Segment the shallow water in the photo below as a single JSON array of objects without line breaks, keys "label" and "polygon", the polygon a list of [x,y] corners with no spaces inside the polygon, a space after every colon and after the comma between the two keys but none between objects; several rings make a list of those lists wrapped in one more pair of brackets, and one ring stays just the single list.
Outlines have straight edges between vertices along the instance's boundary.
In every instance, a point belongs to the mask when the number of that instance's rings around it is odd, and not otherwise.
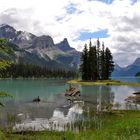
[{"label": "shallow water", "polygon": [[[1,107],[0,124],[4,126],[8,126],[12,125],[17,130],[46,130],[44,129],[63,131],[66,129],[65,125],[71,124],[77,120],[85,119],[83,113],[88,107],[92,107],[93,110],[96,111],[99,105],[99,109],[104,109],[108,106],[113,104],[113,109],[139,109],[140,107],[139,105],[132,104],[128,104],[124,101],[128,96],[132,95],[133,92],[140,91],[140,87],[118,86],[84,86],[76,85],[81,92],[81,96],[77,98],[66,98],[63,94],[69,86],[66,82],[66,80],[56,80],[58,79],[46,80],[41,79],[37,80],[0,80],[0,91],[7,91],[12,94],[15,98],[7,98],[1,101],[5,103],[6,107],[2,108]],[[38,96],[41,98],[41,103],[36,103],[31,101]]]}]

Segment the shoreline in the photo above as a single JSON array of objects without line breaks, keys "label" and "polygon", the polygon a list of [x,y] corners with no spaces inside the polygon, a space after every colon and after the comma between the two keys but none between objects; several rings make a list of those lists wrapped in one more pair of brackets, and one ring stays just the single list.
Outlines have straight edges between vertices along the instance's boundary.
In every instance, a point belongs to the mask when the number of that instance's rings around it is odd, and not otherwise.
[{"label": "shoreline", "polygon": [[70,80],[66,82],[69,84],[77,84],[90,86],[95,85],[104,85],[108,86],[113,85],[119,86],[123,85],[130,86],[140,86],[140,83],[132,82],[126,82],[114,80],[104,80],[90,81],[75,80]]},{"label": "shoreline", "polygon": [[0,78],[0,80],[41,80],[39,79],[45,80],[52,79],[52,80],[54,79],[67,80],[71,78],[55,78],[51,77],[53,78],[49,77],[42,77],[36,78],[38,77],[33,77],[27,78],[19,77],[17,78]]},{"label": "shoreline", "polygon": [[[96,139],[101,140],[106,139],[119,140],[123,138],[126,139],[138,139],[140,136],[140,128],[139,123],[140,121],[139,116],[140,118],[139,110],[115,110],[111,112],[104,112],[104,114],[98,114],[98,116],[102,121],[102,125],[99,130],[95,124],[99,124],[99,122],[97,122],[91,121],[89,124],[89,121],[85,121],[84,125],[88,127],[89,128],[84,130],[82,125],[79,125],[83,123],[79,123],[78,126],[78,131],[73,131],[74,129],[71,131],[48,131],[50,130],[42,131],[23,131],[19,132],[11,131],[0,131],[0,139],[45,139],[56,139],[54,140],[66,139],[73,140],[74,137],[77,140],[81,139],[85,140],[90,139]],[[92,115],[93,115],[93,113],[89,114]]]}]

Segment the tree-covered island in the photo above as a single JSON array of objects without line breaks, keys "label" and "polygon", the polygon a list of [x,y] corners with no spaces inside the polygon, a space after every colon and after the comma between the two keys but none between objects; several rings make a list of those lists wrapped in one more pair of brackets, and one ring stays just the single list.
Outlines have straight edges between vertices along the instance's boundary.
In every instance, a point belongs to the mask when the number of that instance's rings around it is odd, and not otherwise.
[{"label": "tree-covered island", "polygon": [[88,47],[87,44],[85,44],[84,49],[81,56],[81,63],[80,68],[81,76],[82,80],[96,81],[97,80],[108,80],[112,73],[114,69],[114,64],[113,57],[111,53],[111,52],[107,46],[106,48],[103,42],[101,47],[101,44],[98,38],[96,45],[92,45],[91,39]]}]

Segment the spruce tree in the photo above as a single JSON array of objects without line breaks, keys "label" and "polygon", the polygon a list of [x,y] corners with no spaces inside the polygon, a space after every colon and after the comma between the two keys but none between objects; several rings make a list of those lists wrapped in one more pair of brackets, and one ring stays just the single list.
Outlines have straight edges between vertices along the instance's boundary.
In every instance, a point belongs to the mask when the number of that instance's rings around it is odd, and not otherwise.
[{"label": "spruce tree", "polygon": [[92,75],[92,45],[91,38],[89,44],[88,58],[88,64],[87,62],[88,68],[88,80],[93,80],[91,79]]},{"label": "spruce tree", "polygon": [[101,66],[100,68],[101,64],[100,53],[100,42],[98,37],[97,42],[96,48],[97,62],[97,70],[98,74],[96,75],[98,75],[97,79],[100,79],[101,77]]},{"label": "spruce tree", "polygon": [[88,72],[89,72],[88,67],[88,52],[87,45],[86,43],[83,51],[81,57],[82,65],[81,63],[80,68],[82,79],[83,80],[89,80],[89,79],[88,75],[89,77]]},{"label": "spruce tree", "polygon": [[105,50],[104,41],[102,44],[102,48],[100,56],[101,60],[101,79],[103,80],[107,79],[105,77],[106,73],[105,75],[106,70],[105,61],[105,52],[104,48]]},{"label": "spruce tree", "polygon": [[114,63],[113,58],[111,52],[108,47],[105,49],[105,72],[104,77],[105,81],[106,79],[110,79],[108,78],[110,77],[112,72],[113,72],[114,68]]},{"label": "spruce tree", "polygon": [[102,50],[100,47],[100,43],[99,38],[97,41],[97,45],[93,47],[90,39],[89,46],[89,51],[88,51],[86,43],[84,49],[82,53],[81,58],[82,63],[81,64],[80,69],[82,76],[82,80],[93,80],[91,81],[100,80],[106,80],[110,77],[112,72],[114,69],[114,64],[112,55],[110,50],[108,49],[110,48],[105,48],[104,43],[102,45]]},{"label": "spruce tree", "polygon": [[92,49],[92,57],[91,62],[92,72],[91,70],[92,74],[91,77],[92,75],[92,79],[93,81],[98,80],[98,75],[99,77],[98,70],[97,59],[96,50],[96,46],[93,46]]}]

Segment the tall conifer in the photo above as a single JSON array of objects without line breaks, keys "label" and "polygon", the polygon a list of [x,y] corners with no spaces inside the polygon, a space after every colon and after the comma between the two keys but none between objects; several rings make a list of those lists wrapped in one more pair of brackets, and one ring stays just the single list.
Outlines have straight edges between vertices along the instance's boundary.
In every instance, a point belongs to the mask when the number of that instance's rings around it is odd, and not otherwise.
[{"label": "tall conifer", "polygon": [[110,78],[112,71],[113,73],[114,67],[114,63],[113,58],[111,52],[108,47],[105,49],[105,79],[109,79],[109,76]]},{"label": "tall conifer", "polygon": [[105,71],[106,73],[105,67],[106,69],[105,64],[105,52],[104,48],[105,50],[104,41],[102,44],[101,56],[100,54],[101,60],[101,79],[104,80],[105,78]]},{"label": "tall conifer", "polygon": [[82,62],[80,68],[81,73],[82,75],[82,79],[85,80],[93,80],[91,81],[100,80],[106,80],[110,77],[112,72],[114,69],[114,64],[112,55],[110,50],[108,49],[110,48],[105,48],[104,43],[102,45],[102,50],[100,47],[100,42],[98,38],[97,43],[97,45],[96,46],[92,46],[92,43],[90,39],[89,45],[89,49],[88,51],[86,43],[85,46],[81,56],[81,60]]},{"label": "tall conifer", "polygon": [[81,56],[81,59],[82,63],[80,67],[81,75],[83,80],[89,80],[88,73],[89,69],[88,71],[88,53],[87,44],[85,44],[85,46]]},{"label": "tall conifer", "polygon": [[101,66],[100,53],[100,42],[98,37],[97,42],[96,48],[97,62],[97,67],[98,77],[96,78],[100,79],[101,77],[101,67],[99,66]]}]

